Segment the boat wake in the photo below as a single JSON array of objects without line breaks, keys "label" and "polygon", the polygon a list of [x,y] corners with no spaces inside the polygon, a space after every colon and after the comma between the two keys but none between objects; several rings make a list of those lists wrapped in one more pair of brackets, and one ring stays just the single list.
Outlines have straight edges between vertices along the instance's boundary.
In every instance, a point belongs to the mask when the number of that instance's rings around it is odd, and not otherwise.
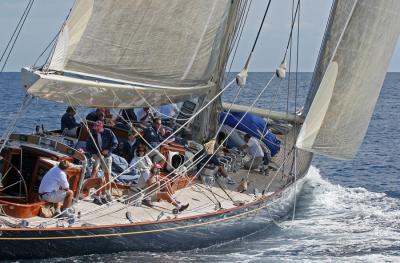
[{"label": "boat wake", "polygon": [[117,260],[128,262],[134,261],[165,262],[185,261],[208,262],[213,261],[224,262],[266,262],[298,261],[323,262],[365,262],[396,261],[400,260],[400,199],[392,198],[383,193],[371,192],[364,188],[348,188],[333,184],[322,176],[317,168],[311,166],[301,194],[298,199],[294,221],[288,220],[273,225],[251,236],[211,248],[187,252],[163,253],[147,253],[127,252],[109,255],[97,255],[69,258],[75,262],[94,260]]}]

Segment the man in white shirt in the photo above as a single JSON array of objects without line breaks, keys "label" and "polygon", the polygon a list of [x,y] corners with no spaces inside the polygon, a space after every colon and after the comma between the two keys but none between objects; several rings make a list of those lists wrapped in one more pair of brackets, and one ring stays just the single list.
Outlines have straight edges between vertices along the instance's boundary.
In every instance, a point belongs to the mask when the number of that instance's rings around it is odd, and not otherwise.
[{"label": "man in white shirt", "polygon": [[248,134],[247,133],[244,137],[246,144],[242,145],[241,149],[245,151],[250,158],[250,160],[249,160],[244,163],[244,167],[247,169],[257,169],[259,166],[263,161],[264,153],[261,146],[259,141],[254,137],[252,137]]},{"label": "man in white shirt", "polygon": [[[73,191],[69,189],[69,185],[65,171],[70,165],[69,161],[63,160],[58,165],[52,168],[45,174],[41,181],[39,189],[39,195],[41,200],[46,201],[52,203],[56,203],[56,215],[61,214],[61,202],[63,202],[63,211],[71,206],[73,197]],[[66,212],[62,214],[69,216]]]}]

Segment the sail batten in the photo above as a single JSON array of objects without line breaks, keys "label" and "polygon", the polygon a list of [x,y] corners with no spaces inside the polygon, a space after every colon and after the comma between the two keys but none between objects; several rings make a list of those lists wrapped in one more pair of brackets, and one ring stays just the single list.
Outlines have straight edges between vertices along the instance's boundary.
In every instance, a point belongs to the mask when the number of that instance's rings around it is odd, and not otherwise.
[{"label": "sail batten", "polygon": [[[400,19],[398,15],[400,8],[400,2],[395,0],[381,1],[366,0],[362,1],[350,1],[338,0],[334,4],[315,72],[313,76],[310,92],[305,107],[306,118],[298,139],[296,145],[302,149],[340,159],[350,159],[354,157],[364,137],[383,83],[384,78],[400,32]],[[332,65],[336,65],[338,71],[332,70]]]}]

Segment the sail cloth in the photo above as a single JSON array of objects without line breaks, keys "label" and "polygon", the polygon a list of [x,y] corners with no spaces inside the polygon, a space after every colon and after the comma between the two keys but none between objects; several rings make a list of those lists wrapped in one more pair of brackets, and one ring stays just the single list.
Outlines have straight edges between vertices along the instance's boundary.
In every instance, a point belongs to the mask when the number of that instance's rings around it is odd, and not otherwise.
[{"label": "sail cloth", "polygon": [[[227,29],[227,17],[233,5],[231,0],[151,0],[117,0],[113,1],[103,0],[77,0],[60,34],[54,51],[49,62],[49,72],[54,71],[73,73],[78,80],[67,79],[67,83],[75,82],[76,90],[80,95],[88,87],[92,87],[97,85],[81,84],[80,78],[87,76],[98,77],[102,83],[104,79],[127,84],[127,88],[151,86],[150,92],[154,94],[154,88],[163,89],[169,96],[169,90],[182,90],[180,97],[192,98],[192,89],[195,95],[207,93],[219,76],[214,76],[225,36],[230,33]],[[114,95],[115,87],[105,85],[98,91],[102,93],[101,97],[92,98],[92,102],[77,100],[87,106],[101,105],[106,106],[116,106]],[[44,91],[52,93],[52,89],[58,89],[63,87],[54,82],[64,82],[64,78],[54,78],[28,90],[32,95],[45,96]],[[146,89],[142,89],[139,95],[146,94]],[[129,104],[138,103],[129,99]],[[157,102],[150,97],[150,103]],[[39,75],[40,79],[46,79],[43,75]],[[48,94],[46,99],[53,99]],[[76,97],[71,91],[69,95]],[[124,100],[120,96],[117,101]]]},{"label": "sail cloth", "polygon": [[340,159],[350,159],[354,157],[364,137],[385,77],[386,72],[397,41],[400,30],[400,1],[394,0],[381,1],[369,0],[358,1],[340,0],[334,3],[315,71],[305,107],[306,118],[298,138],[296,145],[302,149]]}]

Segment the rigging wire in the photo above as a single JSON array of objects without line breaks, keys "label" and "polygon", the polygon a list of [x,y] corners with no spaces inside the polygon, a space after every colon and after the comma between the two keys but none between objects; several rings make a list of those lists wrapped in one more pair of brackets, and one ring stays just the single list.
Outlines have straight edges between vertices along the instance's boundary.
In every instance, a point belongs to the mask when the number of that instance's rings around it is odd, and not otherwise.
[{"label": "rigging wire", "polygon": [[256,38],[253,44],[251,51],[252,52],[254,51],[260,35],[262,29],[264,24],[267,13],[268,13],[271,2],[271,0],[269,0],[265,11],[259,28],[257,33]]},{"label": "rigging wire", "polygon": [[[253,43],[253,45],[246,62],[244,67],[241,72],[242,74],[242,71],[244,75],[247,76],[247,69],[251,59],[253,53],[255,49],[257,42],[258,44],[259,37],[261,33],[262,29],[264,25],[265,20],[268,13],[271,2],[271,0],[269,0],[265,11],[261,22],[255,39]],[[238,76],[240,74],[239,72]],[[244,71],[246,72],[243,72]]]},{"label": "rigging wire", "polygon": [[[15,36],[14,40],[10,48],[7,56],[0,71],[1,72],[3,72],[4,69],[13,50],[20,33],[23,27],[28,16],[33,5],[35,0],[30,0],[28,3],[27,7],[24,12],[10,40],[11,42],[14,36]],[[2,58],[3,60],[4,54],[5,54],[8,47],[9,47],[10,41],[7,45],[7,47],[1,57],[0,62]],[[18,28],[18,31],[16,35],[15,34],[15,33]],[[22,23],[21,21],[22,18]]]},{"label": "rigging wire", "polygon": [[297,3],[299,4],[297,4],[293,19],[292,18],[291,28],[290,32],[289,37],[286,48],[284,55],[283,61],[285,61],[286,60],[287,52],[289,48],[289,46],[292,40],[292,37],[293,29],[297,15],[300,2]]},{"label": "rigging wire", "polygon": [[[171,134],[161,142],[160,142],[158,146],[150,150],[147,154],[147,156],[152,153],[161,145],[167,142],[176,134],[181,130],[191,121],[199,114],[205,109],[216,99],[228,88],[234,83],[234,80],[233,79],[230,83],[215,96],[205,105],[196,113],[192,116],[180,127]],[[135,163],[131,165],[125,170],[120,174],[112,179],[111,181],[113,181],[118,178],[121,174],[127,171],[136,165],[138,163]],[[107,183],[97,190],[100,190],[107,185],[109,184]]]},{"label": "rigging wire", "polygon": [[[269,8],[270,2],[272,1],[269,1],[268,6],[264,15],[262,24],[261,25],[259,29],[259,31],[257,35],[256,40],[253,45],[252,51],[254,51],[255,46],[258,40],[261,30],[263,23],[264,25],[264,19],[265,21],[266,14]],[[113,179],[115,179],[114,177]]]},{"label": "rigging wire", "polygon": [[[217,148],[212,155],[213,156],[218,152],[223,145],[226,140],[231,136],[235,129],[247,114],[254,106],[256,102],[260,99],[261,95],[263,94],[270,84],[275,77],[273,74],[271,78],[260,93],[252,104],[246,112],[242,117],[241,119],[230,132],[220,145]],[[200,172],[207,164],[206,162],[198,171],[189,183],[189,184],[197,177]],[[117,211],[125,209],[126,208],[124,208],[117,210]],[[179,194],[178,192],[176,196],[180,195]]]},{"label": "rigging wire", "polygon": [[[248,111],[253,107],[258,100],[269,85],[274,77],[276,76],[274,74],[260,93],[257,98],[253,103],[251,107],[250,107]],[[106,208],[101,206],[97,208],[87,212],[86,215],[89,214],[93,213],[100,210],[102,208]],[[224,139],[226,140],[230,137],[234,130],[233,128],[232,130],[228,136]],[[119,177],[117,176],[119,176],[125,172],[125,171],[110,180],[113,181]],[[219,147],[213,154],[214,156],[215,154],[223,144],[223,142]],[[233,79],[228,86],[223,89],[225,89],[229,87],[234,81]],[[174,178],[170,178],[172,179],[166,180],[165,184],[173,179]],[[128,168],[129,169],[135,165],[135,163]],[[117,211],[126,209],[125,208],[124,206],[122,209],[117,210]],[[219,96],[218,94],[212,99],[214,99]],[[198,173],[192,178],[196,178],[199,172]],[[178,174],[174,177],[178,177],[180,175]],[[202,110],[206,109],[205,108],[204,106]],[[200,170],[206,165],[205,163],[202,168]],[[148,195],[152,194],[153,193],[148,193]],[[98,191],[102,188],[100,188],[96,191]],[[132,204],[130,203],[126,204],[128,205]],[[248,113],[246,111],[246,113],[244,116]],[[144,190],[140,192],[142,193]],[[133,198],[129,198],[127,199],[131,199]],[[187,123],[183,124],[186,125]],[[236,127],[238,125],[237,123]],[[176,130],[175,134],[177,132]],[[169,138],[165,139],[168,140],[168,139]],[[210,103],[213,101],[209,102]],[[196,113],[197,114],[200,112]],[[243,116],[242,119],[244,118]],[[149,154],[148,152],[147,155]],[[82,214],[81,217],[83,216]]]},{"label": "rigging wire", "polygon": [[14,132],[16,128],[17,122],[26,111],[29,105],[32,100],[32,96],[28,94],[26,94],[24,99],[22,103],[21,104],[20,108],[16,114],[16,115],[11,123],[8,127],[6,131],[3,135],[0,140],[2,143],[1,147],[0,148],[0,154],[4,148],[6,144],[9,139],[10,135]]},{"label": "rigging wire", "polygon": [[21,23],[26,14],[27,10],[28,10],[30,5],[32,1],[33,0],[29,0],[29,1],[16,27],[15,28],[13,33],[8,42],[6,47],[3,52],[0,58],[0,63],[3,60],[4,56],[8,49],[11,43],[14,38],[15,34],[20,26]]},{"label": "rigging wire", "polygon": [[[298,78],[299,58],[299,54],[300,32],[300,17],[301,6],[300,1],[302,0],[298,0],[298,7],[297,30],[296,54],[296,67],[295,84],[295,88],[294,109],[295,113],[297,111],[297,107],[298,85]],[[294,201],[293,208],[292,221],[292,225],[293,227],[293,222],[295,219],[296,208],[297,198],[297,172],[298,150],[295,146],[294,153],[294,161],[293,159],[294,167]],[[296,123],[295,122],[294,126],[296,133],[298,130],[298,126],[300,126]]]}]

